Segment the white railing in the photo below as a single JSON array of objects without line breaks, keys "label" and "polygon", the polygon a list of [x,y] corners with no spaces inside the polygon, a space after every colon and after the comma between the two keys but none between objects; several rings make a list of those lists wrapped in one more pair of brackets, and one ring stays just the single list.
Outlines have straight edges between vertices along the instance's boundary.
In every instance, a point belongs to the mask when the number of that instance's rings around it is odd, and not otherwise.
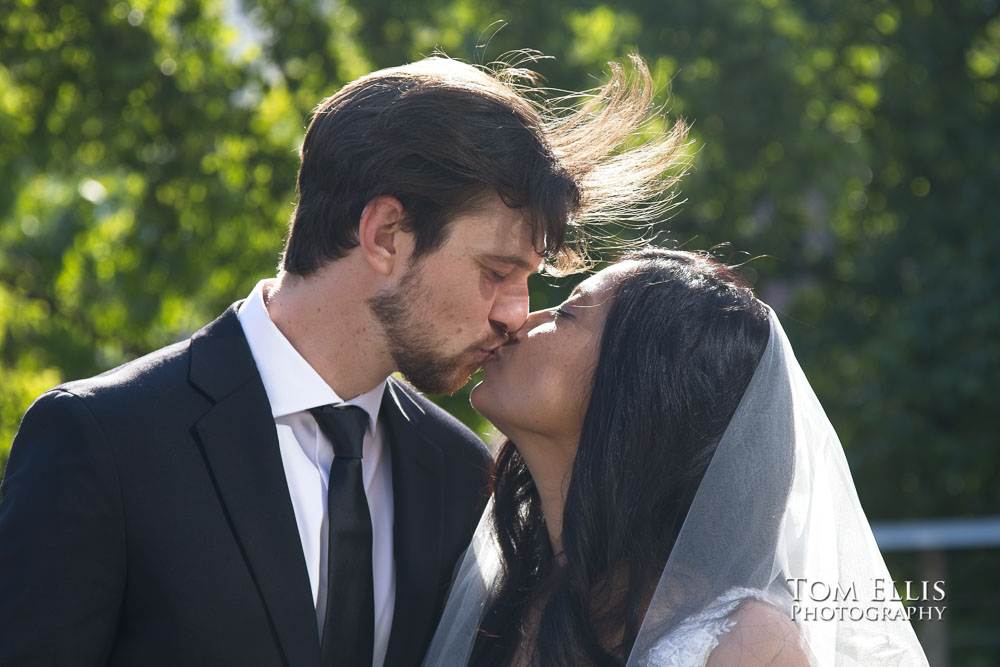
[{"label": "white railing", "polygon": [[1000,517],[983,517],[966,519],[943,519],[888,522],[872,522],[871,527],[881,551],[916,551],[1000,547]]},{"label": "white railing", "polygon": [[[1000,517],[981,517],[977,518],[916,520],[892,522],[872,522],[871,527],[881,552],[915,552],[921,554],[921,576],[926,581],[947,581],[947,552],[952,550],[992,548],[1000,548]],[[916,628],[930,665],[934,667],[949,667],[949,640],[947,615],[943,615],[940,621],[928,621],[917,624]]]}]

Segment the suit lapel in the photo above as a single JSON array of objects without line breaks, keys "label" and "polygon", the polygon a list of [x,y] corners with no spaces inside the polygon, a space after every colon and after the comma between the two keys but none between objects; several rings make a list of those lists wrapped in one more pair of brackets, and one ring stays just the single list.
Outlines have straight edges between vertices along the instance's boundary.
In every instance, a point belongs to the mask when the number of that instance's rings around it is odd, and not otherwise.
[{"label": "suit lapel", "polygon": [[385,665],[413,664],[419,659],[425,634],[420,628],[429,624],[433,630],[435,601],[441,593],[438,589],[444,531],[443,454],[437,446],[422,435],[419,428],[422,411],[390,377],[383,399],[382,409],[386,417],[392,460],[394,520],[394,552],[396,571],[396,587],[393,620]]},{"label": "suit lapel", "polygon": [[320,661],[319,642],[311,590],[269,403],[233,305],[225,314],[192,337],[190,381],[216,403],[194,427],[235,535],[271,621],[271,628],[289,665],[293,667],[318,667]]}]

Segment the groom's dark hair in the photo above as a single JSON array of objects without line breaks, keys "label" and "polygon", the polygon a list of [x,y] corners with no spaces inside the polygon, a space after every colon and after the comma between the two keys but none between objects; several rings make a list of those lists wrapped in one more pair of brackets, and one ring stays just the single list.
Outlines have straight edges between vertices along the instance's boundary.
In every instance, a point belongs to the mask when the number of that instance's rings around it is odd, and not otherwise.
[{"label": "groom's dark hair", "polygon": [[318,105],[303,142],[298,180],[298,203],[293,213],[281,267],[292,274],[308,275],[358,245],[358,223],[366,204],[379,195],[394,195],[404,206],[407,229],[415,234],[415,258],[439,248],[446,239],[449,223],[497,193],[508,207],[522,210],[531,229],[535,246],[562,271],[579,267],[588,250],[584,223],[635,217],[636,208],[662,210],[670,199],[657,196],[670,188],[683,170],[685,129],[682,123],[629,151],[617,149],[648,120],[653,81],[641,60],[635,57],[632,77],[615,64],[606,86],[583,97],[585,103],[559,109],[542,101],[531,72],[501,63],[488,70],[443,57],[432,57],[405,66],[380,70],[350,83]]}]

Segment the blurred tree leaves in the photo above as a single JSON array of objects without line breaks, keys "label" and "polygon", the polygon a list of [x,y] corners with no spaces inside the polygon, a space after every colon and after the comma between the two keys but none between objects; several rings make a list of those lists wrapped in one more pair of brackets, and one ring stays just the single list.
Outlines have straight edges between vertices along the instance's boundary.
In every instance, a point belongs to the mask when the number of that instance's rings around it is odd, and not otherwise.
[{"label": "blurred tree leaves", "polygon": [[[17,0],[0,5],[0,410],[0,451],[8,445],[31,398],[59,381],[90,375],[190,334],[274,270],[293,200],[298,146],[311,108],[349,79],[440,50],[482,64],[510,49],[530,47],[558,57],[536,65],[554,88],[578,89],[596,86],[606,61],[636,50],[651,64],[664,108],[693,122],[698,147],[695,168],[682,185],[685,204],[665,228],[665,237],[695,249],[726,241],[759,258],[746,267],[763,295],[782,314],[807,373],[842,437],[870,517],[891,518],[995,512],[1000,496],[991,389],[1000,366],[1000,310],[992,293],[1000,281],[1000,234],[992,210],[1000,175],[998,124],[1000,29],[996,0],[834,2],[830,0],[706,0],[700,3],[453,0],[432,3],[396,0],[215,2],[173,0],[124,2]],[[538,281],[531,285],[536,307],[552,305],[567,288]],[[441,401],[484,433],[462,394]]]}]

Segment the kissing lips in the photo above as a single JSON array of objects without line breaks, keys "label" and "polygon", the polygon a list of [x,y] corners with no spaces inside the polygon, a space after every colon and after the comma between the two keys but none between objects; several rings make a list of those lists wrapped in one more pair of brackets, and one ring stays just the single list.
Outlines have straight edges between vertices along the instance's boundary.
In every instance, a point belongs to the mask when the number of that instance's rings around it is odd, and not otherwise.
[{"label": "kissing lips", "polygon": [[507,345],[498,345],[490,350],[490,355],[486,358],[485,363],[501,360],[501,354],[504,352],[503,349]]},{"label": "kissing lips", "polygon": [[478,352],[481,356],[481,364],[496,359],[500,349],[504,346],[504,341],[502,340],[497,342],[492,342],[487,345],[478,348]]}]

